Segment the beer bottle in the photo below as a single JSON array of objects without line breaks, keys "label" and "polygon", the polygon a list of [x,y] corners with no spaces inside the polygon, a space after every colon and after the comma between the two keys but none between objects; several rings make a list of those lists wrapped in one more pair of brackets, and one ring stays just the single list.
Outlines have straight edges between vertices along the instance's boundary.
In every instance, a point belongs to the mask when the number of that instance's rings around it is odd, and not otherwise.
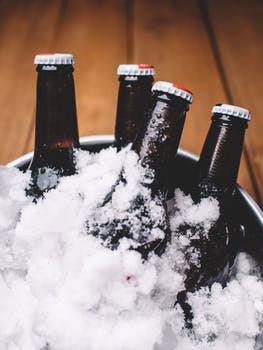
[{"label": "beer bottle", "polygon": [[160,190],[167,195],[167,186],[168,170],[172,161],[177,153],[178,148],[185,120],[186,113],[189,109],[189,104],[192,103],[193,97],[192,93],[187,89],[179,85],[161,81],[157,81],[152,88],[153,96],[153,101],[152,110],[148,115],[145,125],[140,132],[132,144],[132,148],[139,156],[141,164],[145,167],[154,172],[154,180],[151,185],[151,188],[154,193]]},{"label": "beer bottle", "polygon": [[142,127],[145,120],[145,115],[151,106],[151,91],[153,80],[153,76],[155,72],[153,65],[143,64],[126,64],[124,65],[119,65],[117,72],[119,76],[119,88],[116,119],[115,132],[116,147],[120,149],[133,142],[138,132]]},{"label": "beer bottle", "polygon": [[[151,112],[148,113],[144,126],[138,134],[132,145],[132,150],[138,154],[140,163],[145,170],[146,178],[141,184],[150,190],[151,198],[160,209],[160,217],[152,219],[146,199],[143,195],[137,195],[131,202],[127,213],[131,213],[142,223],[137,227],[133,227],[132,223],[128,220],[116,218],[102,226],[93,227],[93,234],[97,235],[107,242],[105,244],[113,249],[117,247],[120,239],[124,237],[136,240],[137,245],[135,249],[141,253],[143,258],[146,258],[150,252],[154,252],[159,255],[163,253],[167,244],[170,240],[170,230],[166,211],[167,181],[168,170],[172,160],[176,155],[187,111],[192,100],[192,92],[175,84],[160,81],[154,84],[152,89],[153,93],[153,103]],[[163,235],[153,240],[151,232],[156,229]],[[113,188],[104,205],[110,202],[114,190]],[[125,179],[121,175],[119,181],[125,182]]]},{"label": "beer bottle", "polygon": [[74,149],[79,147],[79,140],[76,111],[73,71],[74,58],[72,54],[41,54],[36,56],[34,62],[37,66],[36,71],[38,72],[37,87],[35,143],[34,155],[29,168],[31,170],[32,178],[31,184],[26,193],[36,199],[49,189],[53,188],[57,185],[59,177],[64,176],[71,175],[75,173]]},{"label": "beer bottle", "polygon": [[[213,223],[207,232],[201,232],[201,228],[196,227],[184,226],[178,229],[179,235],[189,235],[190,230],[192,233],[190,239],[191,247],[195,248],[199,254],[199,264],[189,262],[189,266],[185,283],[186,291],[193,291],[202,286],[210,286],[216,281],[224,285],[226,282],[237,251],[237,243],[240,239],[239,235],[239,231],[232,219],[232,214],[233,196],[236,189],[236,183],[246,128],[251,117],[249,111],[241,107],[225,104],[216,104],[212,110],[212,121],[197,166],[197,171],[195,181],[190,193],[195,204],[197,204],[204,198],[210,197],[214,198],[218,201],[220,214],[218,219]],[[179,301],[183,304],[186,298],[185,292],[179,294]]]}]

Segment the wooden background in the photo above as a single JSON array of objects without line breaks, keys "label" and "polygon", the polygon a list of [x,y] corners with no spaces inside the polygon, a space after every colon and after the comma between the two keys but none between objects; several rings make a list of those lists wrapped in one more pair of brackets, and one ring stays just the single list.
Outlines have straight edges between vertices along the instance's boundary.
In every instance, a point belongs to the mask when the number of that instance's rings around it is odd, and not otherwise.
[{"label": "wooden background", "polygon": [[209,125],[212,106],[216,103],[232,103],[250,109],[252,113],[252,120],[247,133],[239,179],[239,183],[253,196],[260,205],[263,201],[263,115],[262,101],[263,87],[262,70],[263,62],[263,0],[257,0],[114,0],[0,0],[0,137],[1,143],[0,162],[4,164],[33,149],[34,131],[36,75],[33,59],[37,52],[69,52],[74,54],[76,62],[75,71],[75,82],[80,135],[112,133],[114,128],[118,83],[115,70],[120,63],[151,63],[155,65],[158,73],[155,79],[176,82],[185,86],[194,92],[195,99],[188,116],[180,146],[199,154]]}]

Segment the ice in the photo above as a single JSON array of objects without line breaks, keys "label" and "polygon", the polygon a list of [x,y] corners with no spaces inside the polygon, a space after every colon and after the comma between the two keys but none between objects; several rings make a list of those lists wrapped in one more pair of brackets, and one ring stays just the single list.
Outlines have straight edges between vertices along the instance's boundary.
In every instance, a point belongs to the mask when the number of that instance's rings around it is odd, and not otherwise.
[{"label": "ice", "polygon": [[[193,330],[185,329],[182,309],[175,303],[178,292],[184,289],[185,271],[189,263],[186,257],[186,252],[191,255],[192,261],[198,263],[198,252],[191,250],[191,234],[182,237],[178,229],[183,222],[203,228],[201,234],[205,235],[212,223],[218,218],[219,208],[216,200],[209,198],[202,200],[200,204],[194,205],[192,199],[177,189],[174,198],[169,204],[169,213],[172,232],[172,243],[161,257],[152,254],[145,262],[137,251],[130,250],[131,238],[121,240],[118,249],[112,250],[106,247],[101,239],[87,234],[87,222],[95,221],[101,224],[117,217],[126,218],[130,203],[139,195],[148,198],[147,209],[153,221],[157,223],[150,233],[152,239],[163,237],[158,225],[164,218],[164,212],[160,203],[151,201],[149,189],[145,184],[150,178],[138,164],[138,156],[127,148],[118,153],[113,147],[93,155],[83,150],[76,153],[78,174],[60,179],[58,186],[35,203],[24,194],[30,180],[30,174],[21,172],[14,168],[0,167],[0,350],[7,350],[108,350],[192,350],[218,349],[243,350],[262,349],[263,343],[261,338],[263,319],[263,285],[256,264],[251,257],[243,253],[238,256],[233,274],[225,288],[215,282],[210,289],[202,288],[194,293],[188,293],[188,299],[194,313]],[[142,229],[140,212],[129,212],[128,219],[135,239]],[[115,185],[121,171],[125,180],[116,187],[111,200],[104,208],[100,207],[106,195]]]}]

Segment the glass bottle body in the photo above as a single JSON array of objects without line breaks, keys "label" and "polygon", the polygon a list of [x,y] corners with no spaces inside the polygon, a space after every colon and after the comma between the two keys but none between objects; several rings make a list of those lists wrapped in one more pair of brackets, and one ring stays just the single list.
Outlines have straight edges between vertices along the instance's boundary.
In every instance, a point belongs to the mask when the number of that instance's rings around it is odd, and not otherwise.
[{"label": "glass bottle body", "polygon": [[[185,283],[186,289],[192,291],[201,286],[209,286],[216,281],[224,285],[228,279],[231,266],[232,266],[237,252],[240,239],[239,229],[233,219],[233,197],[236,187],[236,183],[246,128],[247,128],[247,121],[236,117],[219,114],[214,114],[211,125],[198,162],[196,180],[190,193],[195,204],[199,204],[202,199],[210,197],[218,200],[219,212],[219,217],[211,225],[206,235],[198,234],[198,238],[191,239],[192,246],[197,249],[200,255],[199,266],[194,265],[190,266]],[[182,230],[182,235],[190,228],[185,226]],[[191,227],[194,237],[198,229]]]},{"label": "glass bottle body", "polygon": [[42,195],[48,189],[55,187],[60,176],[64,176],[71,175],[75,173],[74,149],[79,147],[79,141],[75,100],[75,96],[73,74],[73,69],[72,65],[38,65],[36,118],[35,145],[34,155],[29,168],[32,174],[32,185],[28,192],[37,197]]},{"label": "glass bottle body", "polygon": [[[140,166],[144,169],[144,177],[141,181],[141,185],[148,191],[149,195],[147,198],[143,195],[144,190],[134,198],[130,203],[128,213],[140,213],[139,219],[141,223],[140,230],[136,239],[137,244],[135,249],[141,253],[143,258],[147,258],[150,252],[154,252],[159,255],[163,253],[168,242],[170,242],[170,231],[166,207],[167,185],[167,169],[169,168],[171,159],[175,157],[180,139],[188,107],[188,103],[181,98],[164,93],[157,92],[153,96],[153,105],[152,110],[148,115],[144,126],[138,134],[132,145],[132,150],[138,154]],[[130,222],[119,219],[108,221],[104,226],[103,230],[105,234],[101,235],[101,226],[89,231],[107,241],[107,245],[113,249],[117,247],[120,239],[124,237],[134,239],[134,230]],[[116,186],[112,189],[103,205],[105,205],[110,202],[117,185],[121,183],[125,186],[125,177],[121,173]],[[160,215],[157,220],[151,217],[150,211],[149,196],[152,203],[158,207]],[[153,230],[158,231],[161,235],[155,239],[151,239]]]},{"label": "glass bottle body", "polygon": [[152,99],[151,91],[153,80],[153,76],[130,76],[122,75],[118,78],[120,83],[119,88],[117,110],[116,118],[115,133],[116,145],[118,149],[120,149],[133,142],[139,131],[142,127],[145,120],[145,116],[147,112],[151,107]]}]

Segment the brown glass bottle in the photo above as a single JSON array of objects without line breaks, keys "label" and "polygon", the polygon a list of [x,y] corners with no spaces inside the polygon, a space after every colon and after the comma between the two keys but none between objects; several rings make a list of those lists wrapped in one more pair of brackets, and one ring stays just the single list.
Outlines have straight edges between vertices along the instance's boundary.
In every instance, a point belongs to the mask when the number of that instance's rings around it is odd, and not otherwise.
[{"label": "brown glass bottle", "polygon": [[[236,183],[246,128],[250,119],[249,111],[239,107],[225,104],[219,104],[214,106],[212,120],[200,157],[197,167],[197,172],[195,182],[190,192],[195,203],[199,203],[204,198],[210,197],[214,198],[218,201],[220,214],[218,219],[213,223],[209,230],[204,236],[198,227],[181,226],[181,235],[188,234],[190,229],[193,233],[193,239],[191,239],[191,246],[197,249],[200,255],[199,265],[197,266],[191,263],[187,275],[185,282],[186,291],[193,291],[202,286],[210,286],[216,281],[224,285],[226,282],[238,248],[238,243],[240,240],[238,228],[232,219],[233,211],[233,196],[236,189]],[[179,300],[183,301],[185,297],[184,293],[180,293]],[[199,238],[194,238],[197,232]]]},{"label": "brown glass bottle", "polygon": [[73,75],[73,56],[68,54],[56,54],[52,55],[37,55],[34,62],[38,64],[36,69],[38,73],[37,85],[36,124],[35,135],[35,146],[33,158],[29,168],[32,174],[32,184],[27,193],[37,198],[49,189],[55,187],[58,181],[59,177],[64,176],[71,175],[75,173],[74,149],[79,147],[79,140],[75,100],[75,95]]},{"label": "brown glass bottle", "polygon": [[[149,208],[147,207],[146,200],[142,195],[137,195],[130,205],[128,212],[134,213],[139,212],[139,219],[146,224],[141,225],[136,239],[138,244],[136,250],[140,252],[145,259],[151,251],[159,255],[163,253],[167,244],[170,240],[170,231],[166,209],[166,197],[168,188],[167,183],[167,171],[171,161],[176,155],[187,111],[192,100],[192,94],[186,89],[179,88],[174,84],[163,82],[157,82],[153,87],[153,104],[152,109],[149,113],[143,128],[137,136],[132,145],[132,150],[138,154],[141,165],[145,168],[146,178],[149,174],[151,181],[143,181],[143,185],[150,189],[151,198],[159,207],[162,214],[158,224],[150,217]],[[108,246],[112,248],[116,248],[120,239],[124,237],[129,238],[133,238],[136,231],[129,222],[118,220],[114,220],[105,224],[104,227],[96,227],[95,234],[106,240]],[[164,234],[162,239],[149,240],[150,232],[155,228],[161,230]],[[109,202],[114,191],[113,188],[104,204]],[[125,180],[121,175],[119,181],[125,182]]]},{"label": "brown glass bottle", "polygon": [[151,184],[151,188],[154,193],[160,191],[166,195],[168,190],[167,186],[168,182],[168,170],[172,161],[177,153],[178,148],[185,120],[186,113],[189,109],[189,104],[192,103],[192,93],[188,90],[175,84],[159,81],[152,87],[153,95],[153,104],[151,113],[149,113],[144,126],[132,144],[132,148],[138,155],[143,166],[154,172],[154,180]]},{"label": "brown glass bottle", "polygon": [[151,91],[153,80],[153,74],[155,74],[154,67],[151,65],[145,64],[133,65],[120,65],[117,71],[120,83],[119,88],[115,130],[115,143],[117,148],[120,149],[133,142],[139,131],[143,125],[147,111],[151,106]]}]

